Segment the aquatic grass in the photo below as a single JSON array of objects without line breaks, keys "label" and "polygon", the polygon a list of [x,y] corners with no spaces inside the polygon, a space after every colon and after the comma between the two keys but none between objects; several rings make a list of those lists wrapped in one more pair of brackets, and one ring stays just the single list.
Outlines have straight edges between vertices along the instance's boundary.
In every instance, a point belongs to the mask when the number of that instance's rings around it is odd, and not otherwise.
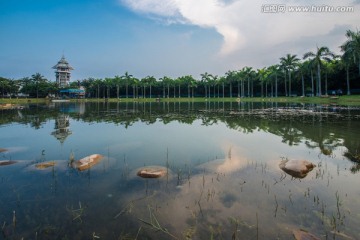
[{"label": "aquatic grass", "polygon": [[259,223],[258,218],[258,214],[256,211],[256,239],[258,240],[259,238]]},{"label": "aquatic grass", "polygon": [[194,238],[192,237],[196,234],[197,230],[196,226],[192,226],[194,227],[190,227],[183,231],[185,232],[182,233],[186,240],[190,240]]},{"label": "aquatic grass", "polygon": [[132,213],[132,208],[133,210],[135,206],[135,202],[138,202],[142,200],[149,199],[155,196],[156,194],[156,192],[153,192],[152,195],[146,195],[146,196],[135,199],[132,200],[125,204],[125,205],[113,218],[113,219],[117,219],[120,216],[127,213]]},{"label": "aquatic grass", "polygon": [[14,230],[15,230],[16,226],[17,219],[16,218],[16,213],[14,209],[13,213],[13,217],[12,222]]},{"label": "aquatic grass", "polygon": [[82,217],[86,208],[82,206],[81,202],[79,200],[79,208],[77,209],[72,209],[74,208],[69,209],[66,205],[66,210],[71,213],[72,217],[72,221],[79,220],[80,224],[81,223],[83,222]]},{"label": "aquatic grass", "polygon": [[100,239],[100,236],[97,236],[95,232],[93,232],[92,236],[92,240],[99,239]]},{"label": "aquatic grass", "polygon": [[278,207],[279,206],[277,200],[276,195],[274,195],[275,201],[275,207],[274,216],[276,219]]},{"label": "aquatic grass", "polygon": [[149,220],[144,220],[140,218],[139,219],[140,221],[148,226],[152,229],[156,231],[157,232],[161,232],[169,236],[174,239],[178,239],[178,238],[169,232],[165,227],[161,226],[161,225],[157,219],[150,206],[151,205],[148,205],[149,215]]},{"label": "aquatic grass", "polygon": [[6,239],[5,229],[6,223],[6,222],[5,220],[1,228],[2,233],[4,238]]}]

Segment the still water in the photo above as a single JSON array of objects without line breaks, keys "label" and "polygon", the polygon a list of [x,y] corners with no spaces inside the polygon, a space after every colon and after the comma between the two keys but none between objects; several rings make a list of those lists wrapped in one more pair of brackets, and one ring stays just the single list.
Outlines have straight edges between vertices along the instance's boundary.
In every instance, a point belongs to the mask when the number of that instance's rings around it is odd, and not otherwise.
[{"label": "still water", "polygon": [[[360,159],[360,110],[353,107],[265,103],[226,103],[220,102],[186,103],[114,103],[100,102],[96,103],[54,103],[46,105],[28,105],[20,109],[0,110],[0,160],[7,163],[11,160],[15,164],[0,166],[0,239],[292,239],[295,232],[302,229],[321,239],[360,239]],[[280,169],[278,164],[285,159],[306,160],[317,166],[303,178],[295,178]],[[92,154],[100,154],[104,156],[101,162],[86,171],[79,171],[68,166],[69,160],[73,157],[77,160]],[[139,168],[153,165],[167,167],[168,173],[164,178],[146,179],[136,176]],[[35,163],[55,161],[56,165],[42,170],[36,168]]]}]

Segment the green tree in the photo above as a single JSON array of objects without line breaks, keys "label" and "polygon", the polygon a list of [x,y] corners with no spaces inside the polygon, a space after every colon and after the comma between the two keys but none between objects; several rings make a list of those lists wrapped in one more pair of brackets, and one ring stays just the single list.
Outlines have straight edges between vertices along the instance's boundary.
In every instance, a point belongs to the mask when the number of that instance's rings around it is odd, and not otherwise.
[{"label": "green tree", "polygon": [[[163,92],[163,98],[167,97],[168,99],[169,97],[170,92],[169,91],[172,80],[170,77],[165,76],[161,78],[160,79],[161,83]],[[166,92],[166,88],[167,90],[167,95]]]},{"label": "green tree", "polygon": [[0,83],[1,87],[2,97],[3,98],[5,97],[5,93],[7,93],[7,90],[6,90],[9,86],[9,82],[10,80],[6,78],[0,77]]},{"label": "green tree", "polygon": [[[275,97],[278,97],[278,77],[281,72],[279,66],[280,65],[270,65],[272,66],[268,67],[269,75],[270,78],[275,79]],[[272,95],[273,97],[273,94]]]},{"label": "green tree", "polygon": [[226,97],[225,96],[225,88],[226,78],[225,76],[221,76],[218,80],[218,83],[220,84],[217,84],[222,86],[222,98]]},{"label": "green tree", "polygon": [[252,67],[245,66],[242,70],[244,78],[247,80],[247,96],[249,97],[253,97],[253,85],[252,83],[255,76],[255,72]]},{"label": "green tree", "polygon": [[148,84],[150,91],[150,98],[152,98],[152,87],[155,86],[156,82],[157,82],[155,77],[154,76],[150,76],[149,78],[148,76]]},{"label": "green tree", "polygon": [[213,83],[214,97],[215,99],[216,95],[216,87],[217,89],[217,98],[219,98],[219,89],[220,83],[219,78],[216,74],[214,77],[213,75],[213,81],[212,79]]},{"label": "green tree", "polygon": [[87,96],[92,97],[96,97],[96,90],[94,82],[95,82],[95,79],[90,77],[91,78],[83,79],[81,82],[81,84],[85,89]]},{"label": "green tree", "polygon": [[116,75],[113,79],[113,82],[116,87],[116,98],[119,99],[119,95],[121,83],[122,80],[120,76]]},{"label": "green tree", "polygon": [[102,79],[98,78],[94,80],[94,85],[96,88],[96,98],[100,98],[100,87],[101,87],[103,83]]},{"label": "green tree", "polygon": [[289,88],[288,92],[291,97],[292,92],[291,85],[291,75],[292,71],[294,71],[296,67],[300,60],[301,59],[297,58],[297,55],[294,55],[288,54],[284,57],[281,57],[280,59],[280,63],[286,71],[288,73],[289,83]]},{"label": "green tree", "polygon": [[298,76],[301,78],[301,82],[302,96],[303,98],[305,95],[305,81],[304,77],[305,75],[308,71],[308,66],[309,62],[307,61],[308,62],[300,63],[298,64],[297,71]]},{"label": "green tree", "polygon": [[133,76],[134,75],[131,75],[126,71],[124,75],[120,77],[124,80],[125,84],[124,83],[126,90],[126,98],[128,98],[128,89],[130,83],[131,83]]},{"label": "green tree", "polygon": [[213,77],[212,75],[206,72],[202,74],[200,74],[201,78],[202,82],[203,81],[205,89],[205,98],[210,98],[210,91],[211,81]]},{"label": "green tree", "polygon": [[236,80],[236,71],[230,71],[230,70],[226,72],[225,75],[226,82],[229,84],[229,95],[231,99],[232,97],[232,91],[233,85],[232,85]]},{"label": "green tree", "polygon": [[352,57],[351,52],[345,51],[341,57],[342,68],[343,67],[345,69],[346,73],[346,81],[347,91],[347,95],[351,95],[350,87],[349,72],[350,67],[352,63]]},{"label": "green tree", "polygon": [[106,88],[106,98],[111,98],[110,93],[112,86],[113,88],[114,82],[112,78],[105,78],[104,80],[104,84]]},{"label": "green tree", "polygon": [[191,96],[191,91],[189,90],[193,90],[193,89],[197,84],[196,85],[196,80],[190,75],[185,75],[187,76],[183,76],[178,79],[181,81],[181,85],[186,85],[188,90],[188,98],[192,97]]},{"label": "green tree", "polygon": [[237,83],[237,97],[243,97],[243,92],[244,76],[244,72],[241,70],[240,70],[236,72],[235,76]]},{"label": "green tree", "polygon": [[178,77],[175,81],[175,83],[178,87],[178,96],[180,99],[181,95],[181,86],[183,85],[183,81],[182,77]]},{"label": "green tree", "polygon": [[138,88],[140,84],[140,80],[136,78],[132,77],[134,78],[131,78],[131,81],[130,85],[132,86],[133,90],[133,98],[138,98]]},{"label": "green tree", "polygon": [[39,94],[42,95],[44,95],[44,91],[46,91],[45,86],[47,84],[45,84],[47,80],[39,73],[36,73],[32,75],[31,79],[35,86],[36,92],[36,98],[40,97],[39,96]]},{"label": "green tree", "polygon": [[356,63],[358,64],[358,68],[359,74],[360,76],[360,32],[359,30],[355,31],[347,30],[346,35],[347,39],[340,47],[342,52],[346,53],[346,58],[353,58],[353,60],[356,65]]},{"label": "green tree", "polygon": [[258,69],[257,71],[257,75],[261,85],[261,97],[263,97],[264,93],[263,88],[263,84],[266,83],[266,92],[265,96],[267,97],[267,83],[268,77],[270,72],[266,69],[268,68],[261,68],[263,69]]},{"label": "green tree", "polygon": [[335,59],[335,54],[330,51],[328,47],[324,47],[324,46],[320,48],[318,46],[316,52],[309,52],[305,53],[303,59],[307,59],[308,58],[317,66],[318,80],[318,91],[317,95],[320,96],[322,95],[321,84],[321,66],[323,65],[322,62],[323,60],[327,61],[331,61],[334,57]]},{"label": "green tree", "polygon": [[328,92],[328,75],[330,75],[334,73],[335,71],[335,67],[336,61],[330,61],[328,62],[323,62],[323,66],[325,77],[325,93],[327,96]]},{"label": "green tree", "polygon": [[149,87],[150,91],[150,99],[152,95],[152,86],[154,86],[156,82],[156,78],[152,76],[148,76],[146,77],[142,79],[141,80],[142,86],[144,89],[143,91],[145,99],[146,97],[146,88]]},{"label": "green tree", "polygon": [[21,83],[20,92],[27,95],[30,95],[31,89],[30,91],[31,82],[31,78],[27,77],[24,77],[19,80]]}]

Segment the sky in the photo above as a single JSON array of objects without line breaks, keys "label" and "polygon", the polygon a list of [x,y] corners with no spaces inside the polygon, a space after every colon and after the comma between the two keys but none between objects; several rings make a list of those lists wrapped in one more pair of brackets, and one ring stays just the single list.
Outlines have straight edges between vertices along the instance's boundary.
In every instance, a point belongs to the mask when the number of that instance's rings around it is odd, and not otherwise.
[{"label": "sky", "polygon": [[[91,77],[98,78],[121,76],[126,72],[140,79],[147,76],[154,76],[158,78],[165,76],[175,78],[186,75],[191,75],[197,79],[205,72],[221,76],[230,70],[238,70],[246,66],[256,69],[279,63],[279,58],[289,53],[302,57],[307,51],[315,51],[316,47],[327,46],[334,52],[340,54],[339,47],[346,39],[345,34],[348,29],[356,31],[360,29],[360,0],[215,0],[0,0],[0,76],[12,79],[18,79],[39,73],[51,81],[56,80],[53,67],[63,55],[74,69],[72,73],[72,80],[79,80]],[[296,12],[290,11],[293,6],[305,8],[313,6],[312,12],[300,11]],[[353,7],[349,12],[330,11],[330,7]]]}]

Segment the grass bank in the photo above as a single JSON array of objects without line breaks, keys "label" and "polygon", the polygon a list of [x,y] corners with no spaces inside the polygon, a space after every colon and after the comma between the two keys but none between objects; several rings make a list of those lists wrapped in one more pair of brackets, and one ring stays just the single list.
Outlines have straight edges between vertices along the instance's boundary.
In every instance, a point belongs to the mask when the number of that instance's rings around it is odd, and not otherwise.
[{"label": "grass bank", "polygon": [[[351,96],[339,96],[338,98],[324,97],[288,97],[266,98],[255,97],[255,98],[215,98],[162,98],[158,99],[154,98],[122,98],[118,99],[114,98],[106,99],[96,99],[92,98],[86,99],[71,99],[70,101],[74,102],[78,101],[91,102],[105,101],[112,102],[154,102],[158,101],[163,102],[203,102],[207,101],[216,102],[276,102],[302,103],[325,104],[347,105],[356,106],[360,106],[360,95],[353,95]],[[4,99],[0,99],[0,104],[17,104],[40,103],[45,103],[50,102],[50,99],[43,98],[39,98],[17,99],[16,98],[8,99],[2,98]]]}]

